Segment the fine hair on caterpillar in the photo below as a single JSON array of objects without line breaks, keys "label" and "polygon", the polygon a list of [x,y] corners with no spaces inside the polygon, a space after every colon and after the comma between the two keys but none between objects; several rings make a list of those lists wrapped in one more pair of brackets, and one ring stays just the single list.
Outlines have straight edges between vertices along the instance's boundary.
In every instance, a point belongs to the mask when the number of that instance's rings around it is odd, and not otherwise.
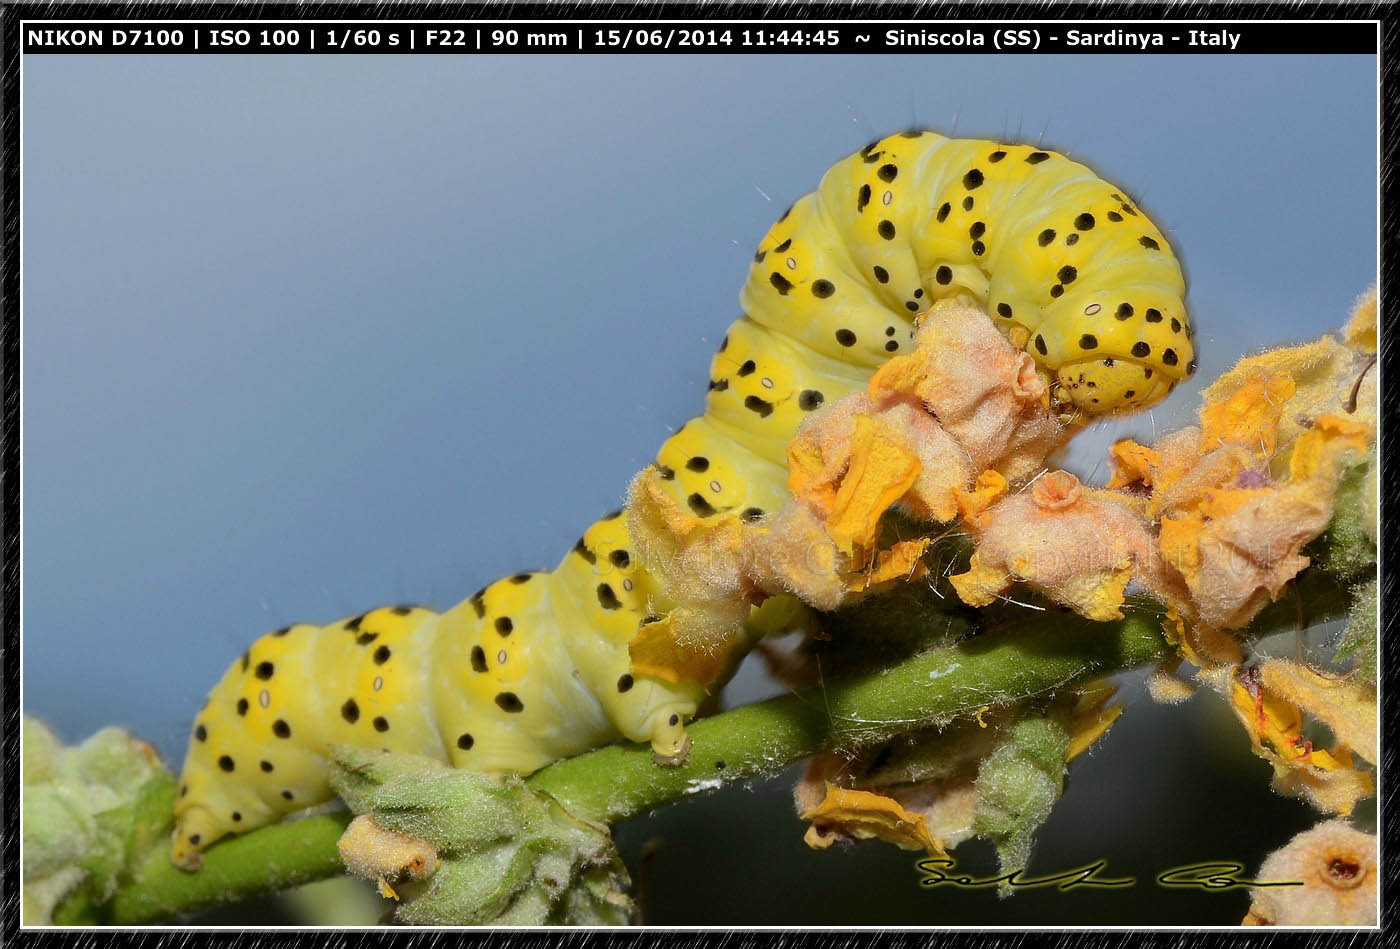
[{"label": "fine hair on caterpillar", "polygon": [[[1021,362],[1068,418],[1084,419],[1149,408],[1195,370],[1195,354],[1181,267],[1164,234],[1124,191],[1062,155],[1033,145],[947,137],[912,129],[872,142],[828,170],[817,189],[793,202],[757,245],[740,298],[742,316],[728,327],[709,365],[705,411],[664,440],[651,469],[669,503],[696,522],[761,532],[787,501],[787,446],[804,420],[862,389],[889,358],[911,352],[918,318],[940,301],[964,301],[984,311]],[[552,570],[518,573],[498,580],[442,613],[408,605],[379,608],[328,624],[284,626],[258,639],[232,665],[195,719],[178,794],[172,860],[195,869],[203,849],[227,834],[249,830],[332,797],[327,749],[336,744],[414,752],[469,770],[524,773],[619,738],[648,743],[662,763],[683,759],[688,742],[685,727],[715,684],[660,677],[634,667],[628,645],[647,632],[672,630],[679,601],[650,568],[621,510],[590,525]],[[780,597],[770,597],[742,623],[746,646],[790,621]]]}]

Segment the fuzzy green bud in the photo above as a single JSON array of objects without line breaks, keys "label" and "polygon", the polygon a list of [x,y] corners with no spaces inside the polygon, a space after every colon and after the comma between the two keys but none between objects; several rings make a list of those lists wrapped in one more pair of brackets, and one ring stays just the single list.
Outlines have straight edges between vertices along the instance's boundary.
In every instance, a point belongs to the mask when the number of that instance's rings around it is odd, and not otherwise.
[{"label": "fuzzy green bud", "polygon": [[87,908],[109,900],[136,855],[168,829],[175,779],[162,767],[152,748],[117,728],[104,728],[76,747],[65,749],[52,733],[37,720],[25,719],[23,912],[26,924],[50,923],[61,902]]},{"label": "fuzzy green bud", "polygon": [[[352,810],[370,816],[379,826],[430,843],[441,862],[427,878],[391,886],[401,902],[395,914],[400,922],[419,925],[515,925],[623,923],[631,915],[626,870],[616,853],[607,828],[572,817],[549,795],[531,790],[520,778],[456,770],[420,756],[335,748],[333,785]],[[355,866],[354,853],[349,853],[346,864]]]},{"label": "fuzzy green bud", "polygon": [[[973,827],[976,832],[991,839],[997,848],[1001,872],[1006,873],[1027,866],[1035,833],[1048,817],[1063,788],[1064,760],[1069,740],[1067,732],[1055,718],[1026,716],[1012,724],[1004,741],[982,762],[976,781],[976,814]],[[1009,887],[1002,886],[1001,896],[1009,895]]]},{"label": "fuzzy green bud", "polygon": [[1365,460],[1344,465],[1334,499],[1334,512],[1330,524],[1317,546],[1318,560],[1325,570],[1341,579],[1349,579],[1365,571],[1373,574],[1376,561],[1376,505],[1373,455],[1368,455]]}]

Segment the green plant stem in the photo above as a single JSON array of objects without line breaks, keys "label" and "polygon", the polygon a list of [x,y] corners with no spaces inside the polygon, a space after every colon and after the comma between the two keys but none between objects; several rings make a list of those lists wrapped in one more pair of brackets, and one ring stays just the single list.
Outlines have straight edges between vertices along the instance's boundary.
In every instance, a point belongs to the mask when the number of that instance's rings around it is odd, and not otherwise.
[{"label": "green plant stem", "polygon": [[[679,767],[657,767],[645,746],[615,745],[555,763],[532,776],[526,783],[555,797],[578,816],[609,824],[638,815],[698,790],[769,774],[826,749],[869,744],[988,707],[1007,705],[1078,682],[1163,659],[1175,652],[1162,635],[1162,607],[1148,598],[1136,598],[1127,617],[1112,623],[1093,623],[1068,613],[1039,614],[1014,632],[987,635],[919,654],[881,672],[848,679],[736,709],[692,724],[690,757]],[[1298,581],[1293,593],[1264,610],[1248,628],[1250,637],[1347,613],[1351,594],[1326,573],[1311,571]]]},{"label": "green plant stem", "polygon": [[217,904],[227,903],[344,873],[335,843],[354,815],[336,812],[272,826],[227,840],[206,852],[204,866],[197,874],[180,870],[170,862],[168,841],[154,845],[137,866],[130,883],[120,888],[108,907],[110,923],[119,925],[146,923]]},{"label": "green plant stem", "polygon": [[734,710],[691,726],[692,748],[680,767],[658,767],[647,747],[619,744],[554,764],[528,779],[532,788],[548,792],[578,816],[608,824],[635,816],[694,791],[775,772],[827,748],[868,744],[991,706],[1006,705],[1089,677],[1162,659],[1170,652],[1156,615],[1130,617],[1111,625],[1090,624],[1057,614],[1055,629],[1040,628],[978,638],[958,645],[930,650],[882,672],[823,685]]},{"label": "green plant stem", "polygon": [[[1093,624],[1066,613],[1037,613],[1016,631],[987,635],[913,656],[885,670],[823,685],[733,710],[692,724],[689,758],[677,768],[658,765],[645,745],[614,745],[555,763],[530,777],[527,784],[556,798],[576,816],[607,824],[639,815],[672,801],[728,783],[773,774],[824,749],[865,744],[995,706],[1013,703],[1091,678],[1161,660],[1175,652],[1162,636],[1160,606],[1138,599],[1130,616],[1112,623]],[[148,923],[216,904],[230,902],[343,873],[335,843],[351,816],[335,813],[267,827],[220,843],[206,852],[204,869],[192,875],[172,867],[164,844],[152,848],[106,908],[62,906],[56,919],[124,924]],[[1307,623],[1345,614],[1351,601],[1345,588],[1320,571],[1310,571],[1297,583],[1297,601],[1288,596],[1261,614],[1247,632],[1252,637],[1299,622],[1298,601],[1308,606]]]}]

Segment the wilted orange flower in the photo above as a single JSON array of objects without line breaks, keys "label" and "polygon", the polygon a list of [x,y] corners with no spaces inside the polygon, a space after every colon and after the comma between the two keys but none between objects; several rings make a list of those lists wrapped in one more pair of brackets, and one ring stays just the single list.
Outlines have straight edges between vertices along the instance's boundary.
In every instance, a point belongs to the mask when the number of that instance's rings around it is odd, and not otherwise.
[{"label": "wilted orange flower", "polygon": [[820,438],[795,438],[789,448],[789,487],[795,497],[805,501],[824,522],[828,534],[846,556],[854,556],[857,550],[873,548],[877,536],[880,517],[914,485],[922,468],[919,459],[904,444],[900,432],[880,418],[861,413],[848,416],[849,430],[843,425],[839,435],[826,427],[818,428]]},{"label": "wilted orange flower", "polygon": [[[1367,705],[1358,695],[1332,694],[1326,702],[1319,702],[1316,686],[1298,675],[1302,668],[1270,659],[1259,668],[1224,667],[1203,671],[1201,677],[1225,697],[1249,735],[1254,752],[1274,766],[1273,787],[1282,793],[1304,797],[1321,810],[1343,815],[1350,814],[1357,801],[1374,793],[1373,776],[1355,765],[1351,748],[1339,740],[1329,749],[1316,748],[1304,733],[1304,708],[1332,719],[1350,722],[1352,739],[1370,743],[1374,755],[1374,734],[1366,738],[1366,725],[1362,723]],[[1370,699],[1369,710],[1374,715],[1374,698]],[[1312,706],[1299,706],[1300,699]]]},{"label": "wilted orange flower", "polygon": [[1283,660],[1267,660],[1259,668],[1259,680],[1264,688],[1293,704],[1327,726],[1337,740],[1373,764],[1378,763],[1378,707],[1375,689],[1349,678],[1325,674],[1300,664]]},{"label": "wilted orange flower", "polygon": [[749,538],[750,566],[758,587],[768,592],[792,591],[819,608],[831,609],[881,583],[920,574],[922,546],[898,545],[890,551],[876,551],[881,517],[897,503],[923,519],[948,522],[970,505],[985,506],[1011,479],[1028,476],[1072,432],[1048,414],[1045,385],[1028,356],[1014,349],[979,309],[945,300],[924,315],[912,354],[894,358],[874,374],[865,393],[857,393],[812,414],[789,445],[789,488],[795,501]]},{"label": "wilted orange flower", "polygon": [[[1344,455],[1366,452],[1374,432],[1374,392],[1358,383],[1367,371],[1367,356],[1328,336],[1303,346],[1287,347],[1245,359],[1205,390],[1199,426],[1169,435],[1150,448],[1126,440],[1109,449],[1113,473],[1108,487],[1146,495],[1149,515],[1158,519],[1158,549],[1168,574],[1158,590],[1184,621],[1200,653],[1228,662],[1229,656],[1201,646],[1212,630],[1236,629],[1246,624],[1309,564],[1301,549],[1325,530],[1331,519]],[[1345,338],[1363,348],[1374,332],[1374,298],[1369,294],[1352,319]]]},{"label": "wilted orange flower", "polygon": [[643,624],[628,646],[633,672],[676,684],[692,681],[708,692],[711,684],[726,677],[750,647],[751,641],[743,626],[749,614],[749,606],[737,597],[699,604],[678,606],[653,622]]},{"label": "wilted orange flower", "polygon": [[1297,439],[1292,449],[1288,480],[1276,481],[1263,467],[1237,470],[1238,464],[1218,465],[1225,447],[1209,453],[1201,460],[1210,477],[1178,479],[1178,485],[1191,481],[1192,493],[1178,492],[1170,512],[1160,522],[1159,543],[1163,561],[1184,581],[1189,597],[1173,604],[1194,623],[1222,630],[1243,627],[1309,563],[1300,550],[1325,530],[1332,516],[1342,455],[1367,449],[1367,440],[1360,424],[1333,416],[1324,416]]},{"label": "wilted orange flower", "polygon": [[970,490],[958,492],[957,497],[959,510],[963,518],[970,523],[974,522],[998,500],[1006,494],[1008,487],[1007,479],[997,471],[989,469],[980,474]]},{"label": "wilted orange flower", "polygon": [[[850,761],[831,752],[814,757],[793,791],[798,816],[812,823],[803,838],[813,849],[824,849],[841,839],[880,839],[905,849],[923,849],[933,857],[947,857],[946,851],[973,836],[977,801],[976,783],[980,766],[1004,739],[1015,716],[1010,708],[984,709],[944,730],[905,736],[874,758],[885,763],[871,768],[872,750]],[[1058,700],[1057,713],[1070,733],[1065,762],[1078,757],[1107,732],[1124,708],[1111,703],[1117,688],[1093,682]]]},{"label": "wilted orange flower", "polygon": [[988,605],[1018,580],[1094,620],[1120,618],[1124,591],[1134,572],[1155,573],[1153,547],[1145,522],[1109,493],[1086,490],[1072,473],[1055,470],[1035,480],[1028,490],[1005,498],[967,525],[977,545],[967,572],[950,578],[961,599],[972,606]]},{"label": "wilted orange flower", "polygon": [[938,521],[951,521],[959,512],[958,497],[983,470],[994,469],[1010,480],[1029,476],[1072,430],[1058,424],[1045,407],[1046,387],[1027,354],[1014,350],[979,309],[945,300],[923,316],[912,353],[892,359],[873,374],[866,393],[854,395],[809,417],[789,447],[789,486],[792,494],[826,522],[838,543],[868,545],[880,515],[898,500],[916,514]]}]

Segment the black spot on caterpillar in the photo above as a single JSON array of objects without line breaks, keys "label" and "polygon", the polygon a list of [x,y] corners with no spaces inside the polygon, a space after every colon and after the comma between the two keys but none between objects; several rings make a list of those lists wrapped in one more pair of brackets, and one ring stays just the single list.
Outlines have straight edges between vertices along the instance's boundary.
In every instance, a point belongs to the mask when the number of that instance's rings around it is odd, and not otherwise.
[{"label": "black spot on caterpillar", "polygon": [[[756,522],[786,502],[785,446],[807,413],[851,393],[907,339],[918,306],[957,296],[974,299],[996,315],[998,328],[1028,352],[1067,405],[1087,415],[1152,406],[1195,366],[1182,271],[1162,231],[1081,163],[1030,146],[956,139],[927,132],[890,135],[835,165],[814,192],[797,200],[759,244],[740,298],[742,312],[712,360],[705,411],[666,441],[654,461],[677,508],[695,516]],[[632,669],[626,643],[671,608],[652,580],[617,512],[593,524],[553,571],[509,576],[441,614],[420,608],[388,607],[322,626],[298,625],[262,637],[231,666],[198,716],[183,771],[172,857],[181,866],[196,865],[199,851],[229,833],[251,829],[331,797],[326,749],[335,743],[416,752],[465,768],[524,773],[623,736],[673,755],[684,743],[684,725],[705,694],[699,684],[663,682]]]}]

